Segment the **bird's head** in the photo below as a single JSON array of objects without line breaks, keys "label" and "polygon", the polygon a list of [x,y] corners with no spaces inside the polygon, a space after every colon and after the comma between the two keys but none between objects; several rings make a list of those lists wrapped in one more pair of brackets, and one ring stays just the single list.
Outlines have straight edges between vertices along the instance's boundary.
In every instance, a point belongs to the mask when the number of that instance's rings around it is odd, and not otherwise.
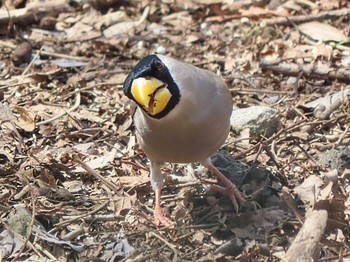
[{"label": "bird's head", "polygon": [[174,80],[171,74],[172,68],[168,68],[162,59],[162,57],[158,55],[149,55],[143,59],[135,66],[127,77],[123,85],[123,89],[126,96],[135,101],[142,110],[150,117],[160,119],[169,113],[179,101],[180,97],[179,89]]}]

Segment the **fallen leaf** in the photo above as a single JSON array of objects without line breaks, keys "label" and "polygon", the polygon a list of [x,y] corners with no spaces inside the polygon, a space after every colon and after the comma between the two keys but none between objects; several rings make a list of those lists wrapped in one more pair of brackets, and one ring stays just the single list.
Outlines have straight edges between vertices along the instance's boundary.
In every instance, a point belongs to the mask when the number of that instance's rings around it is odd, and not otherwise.
[{"label": "fallen leaf", "polygon": [[[104,155],[94,159],[87,162],[86,163],[90,168],[95,169],[100,169],[105,167],[109,165],[114,159],[116,155],[117,151],[114,147],[110,152]],[[79,166],[74,169],[73,172],[78,173],[82,173],[86,172],[86,170]]]},{"label": "fallen leaf", "polygon": [[36,114],[30,110],[27,109],[23,107],[17,106],[16,106],[12,109],[16,112],[20,114],[18,119],[15,122],[17,126],[18,126],[27,132],[32,132],[35,128],[35,118]]},{"label": "fallen leaf", "polygon": [[334,41],[336,42],[349,41],[349,38],[340,30],[330,25],[326,24],[316,21],[311,21],[313,22],[309,22],[299,25],[298,27],[301,32],[306,35],[317,41]]}]

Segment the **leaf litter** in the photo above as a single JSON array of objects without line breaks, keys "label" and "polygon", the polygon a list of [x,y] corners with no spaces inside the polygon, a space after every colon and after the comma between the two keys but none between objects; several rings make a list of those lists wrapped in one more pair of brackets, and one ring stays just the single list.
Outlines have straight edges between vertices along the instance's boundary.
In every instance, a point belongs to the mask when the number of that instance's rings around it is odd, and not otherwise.
[{"label": "leaf litter", "polygon": [[[16,261],[233,261],[295,261],[299,259],[338,261],[349,259],[349,158],[347,154],[350,144],[349,61],[349,1],[270,1],[258,4],[251,1],[72,1],[28,1],[3,1],[0,11],[0,220],[0,259]],[[213,176],[197,165],[167,164],[163,166],[166,183],[162,200],[164,211],[178,224],[174,230],[158,228],[153,224],[154,195],[149,182],[147,160],[137,143],[132,117],[134,107],[123,94],[121,86],[130,69],[144,56],[155,52],[172,56],[220,74],[229,86],[235,106],[242,108],[253,106],[268,106],[279,111],[281,126],[275,134],[252,136],[252,130],[243,130],[239,136],[232,131],[222,151],[216,154],[217,164],[232,181],[238,182],[242,190],[253,197],[255,204],[244,203],[237,215],[229,200],[219,194],[208,192],[208,185],[217,183]]]}]

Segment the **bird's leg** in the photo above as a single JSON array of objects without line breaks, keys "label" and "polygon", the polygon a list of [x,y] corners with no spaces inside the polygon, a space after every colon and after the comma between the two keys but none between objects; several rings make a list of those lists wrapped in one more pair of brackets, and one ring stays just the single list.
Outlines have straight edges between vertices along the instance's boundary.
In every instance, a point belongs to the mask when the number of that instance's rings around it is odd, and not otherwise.
[{"label": "bird's leg", "polygon": [[239,190],[235,184],[233,183],[226,177],[209,161],[210,162],[206,164],[206,167],[210,170],[223,182],[226,187],[224,188],[220,186],[212,186],[211,190],[224,194],[229,196],[234,207],[237,213],[239,208],[239,207],[238,203],[242,203],[250,198],[247,196]]},{"label": "bird's leg", "polygon": [[155,206],[154,213],[155,223],[157,226],[162,225],[167,226],[165,227],[170,227],[174,225],[172,221],[166,217],[165,216],[161,207],[161,191],[164,183],[163,181],[163,177],[160,168],[160,163],[152,161],[151,160],[150,167],[150,179],[152,187],[155,193]]},{"label": "bird's leg", "polygon": [[155,224],[158,225],[156,226],[163,225],[167,227],[171,227],[174,225],[172,221],[165,216],[161,207],[161,199],[160,201],[161,195],[161,187],[157,187],[155,190],[155,205],[154,212]]}]

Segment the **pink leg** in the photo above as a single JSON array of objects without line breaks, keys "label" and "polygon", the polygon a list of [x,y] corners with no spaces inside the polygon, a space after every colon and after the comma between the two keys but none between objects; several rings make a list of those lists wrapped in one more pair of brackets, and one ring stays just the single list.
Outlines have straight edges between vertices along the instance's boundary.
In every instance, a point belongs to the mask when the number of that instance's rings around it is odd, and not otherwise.
[{"label": "pink leg", "polygon": [[158,186],[155,190],[155,206],[154,213],[155,223],[157,226],[162,225],[168,227],[173,227],[174,225],[174,223],[164,215],[163,211],[161,208],[161,199],[160,201],[161,195],[161,190],[162,188]]},{"label": "pink leg", "polygon": [[226,188],[224,188],[220,186],[212,186],[212,190],[216,192],[219,192],[230,197],[232,203],[236,211],[237,213],[239,208],[238,202],[239,203],[243,202],[249,199],[249,197],[247,196],[238,189],[234,183],[233,183],[220,172],[214,165],[210,163],[207,167],[225,184]]}]

